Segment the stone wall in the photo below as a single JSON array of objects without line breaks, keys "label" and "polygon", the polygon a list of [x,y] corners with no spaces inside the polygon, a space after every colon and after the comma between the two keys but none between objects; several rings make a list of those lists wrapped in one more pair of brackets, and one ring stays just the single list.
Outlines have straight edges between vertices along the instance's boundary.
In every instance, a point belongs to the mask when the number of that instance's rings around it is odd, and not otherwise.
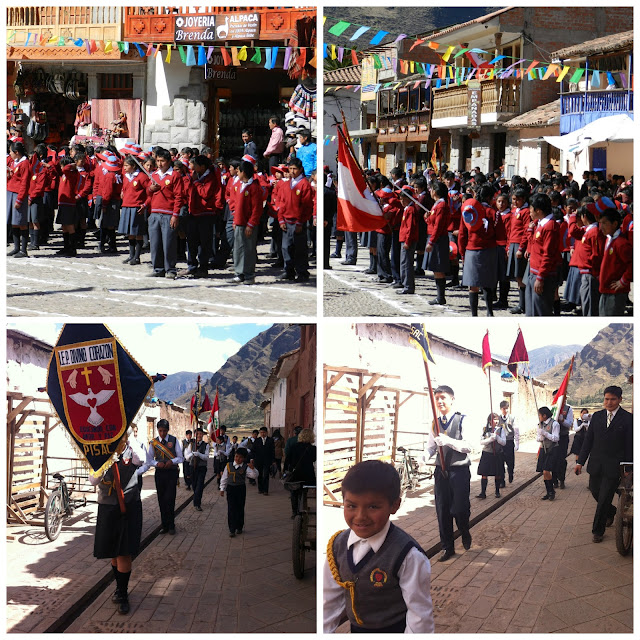
[{"label": "stone wall", "polygon": [[171,105],[162,106],[162,118],[153,122],[147,122],[144,127],[143,147],[156,146],[181,148],[185,146],[194,146],[198,148],[207,145],[209,137],[207,116],[208,86],[202,79],[202,72],[200,68],[195,67],[190,69],[187,86],[182,86],[174,97]]}]

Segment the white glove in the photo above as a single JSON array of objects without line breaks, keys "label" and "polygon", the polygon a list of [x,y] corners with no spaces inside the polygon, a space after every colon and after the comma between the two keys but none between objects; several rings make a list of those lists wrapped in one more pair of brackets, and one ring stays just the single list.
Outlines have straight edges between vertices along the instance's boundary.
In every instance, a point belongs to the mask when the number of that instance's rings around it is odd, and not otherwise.
[{"label": "white glove", "polygon": [[519,445],[515,445],[514,447],[514,451],[518,451],[519,449]]},{"label": "white glove", "polygon": [[448,440],[448,436],[444,435],[439,435],[434,438],[434,439],[437,446],[441,447],[446,446]]},{"label": "white glove", "polygon": [[490,441],[493,442],[496,440],[496,434],[494,433],[492,433],[489,438]]}]

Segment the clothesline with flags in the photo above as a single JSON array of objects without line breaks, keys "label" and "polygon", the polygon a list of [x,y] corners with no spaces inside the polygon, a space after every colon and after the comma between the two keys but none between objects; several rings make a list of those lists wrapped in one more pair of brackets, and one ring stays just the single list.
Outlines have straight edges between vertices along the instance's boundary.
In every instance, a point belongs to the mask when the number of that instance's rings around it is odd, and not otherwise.
[{"label": "clothesline with flags", "polygon": [[[616,75],[619,80],[619,86],[625,89],[633,85],[633,74],[627,75],[626,71],[603,71],[553,63],[542,63],[536,60],[519,59],[514,63],[506,67],[496,67],[495,63],[503,57],[499,56],[490,61],[484,61],[471,51],[465,51],[471,61],[472,66],[459,66],[450,63],[443,57],[444,64],[433,64],[391,56],[386,56],[380,53],[363,54],[360,59],[355,49],[350,50],[331,44],[323,43],[323,58],[343,62],[345,51],[350,51],[353,66],[361,66],[364,59],[369,60],[375,69],[392,70],[406,75],[420,73],[426,76],[425,87],[429,86],[433,79],[436,83],[436,88],[440,87],[444,81],[448,87],[451,82],[459,85],[473,79],[504,79],[511,78],[524,80],[526,76],[529,81],[554,79],[558,84],[564,80],[575,84],[584,79],[589,82],[591,88],[605,87],[610,85],[617,86]],[[397,85],[407,85],[422,81],[413,79],[405,82],[391,82],[376,85],[375,92],[384,86]],[[342,89],[347,87],[326,87],[325,92]],[[348,85],[353,88],[354,92],[359,90],[359,85]],[[523,63],[530,63],[526,66],[518,67]]]},{"label": "clothesline with flags", "polygon": [[242,62],[252,62],[259,65],[264,64],[264,68],[270,70],[275,68],[279,57],[282,52],[282,68],[288,69],[293,59],[301,67],[308,63],[312,66],[317,66],[315,47],[250,46],[246,45],[234,46],[178,45],[172,43],[160,44],[106,40],[76,39],[60,35],[51,37],[28,32],[24,45],[11,45],[16,35],[15,29],[7,36],[7,45],[12,46],[73,46],[86,49],[88,56],[100,51],[106,54],[117,51],[128,55],[133,45],[140,57],[157,57],[165,46],[166,62],[170,64],[173,50],[177,51],[182,62],[187,66],[202,66],[209,64],[213,53],[220,52],[224,66],[242,66]]}]

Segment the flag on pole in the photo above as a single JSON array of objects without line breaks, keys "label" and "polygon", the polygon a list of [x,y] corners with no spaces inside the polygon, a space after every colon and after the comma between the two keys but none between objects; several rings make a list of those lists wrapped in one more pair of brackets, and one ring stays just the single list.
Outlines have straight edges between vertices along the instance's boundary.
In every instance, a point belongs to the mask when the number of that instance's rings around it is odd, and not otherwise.
[{"label": "flag on pole", "polygon": [[439,168],[438,164],[441,154],[441,138],[439,137],[436,141],[434,145],[430,163],[433,169],[437,172]]},{"label": "flag on pole", "polygon": [[571,375],[575,356],[573,356],[569,367],[561,384],[552,400],[552,414],[554,421],[562,413],[566,402],[567,392],[569,380]]},{"label": "flag on pole", "polygon": [[486,369],[492,366],[492,359],[490,350],[489,339],[489,334],[488,329],[482,341],[482,368],[484,373],[487,373]]},{"label": "flag on pole", "polygon": [[423,323],[412,323],[410,328],[409,339],[409,343],[416,348],[421,351],[423,360],[428,360],[434,364],[436,364],[431,351],[429,339]]},{"label": "flag on pole", "polygon": [[517,365],[520,364],[529,363],[529,358],[522,333],[520,329],[518,329],[518,333],[508,364],[509,371],[517,378],[518,376]]},{"label": "flag on pole", "polygon": [[338,196],[337,229],[355,232],[377,230],[384,226],[386,222],[381,208],[365,181],[346,140],[348,134],[342,125],[338,125]]},{"label": "flag on pole", "polygon": [[207,426],[207,430],[211,436],[213,438],[219,429],[219,400],[218,391],[216,388],[216,393],[212,409],[210,414],[209,419]]}]

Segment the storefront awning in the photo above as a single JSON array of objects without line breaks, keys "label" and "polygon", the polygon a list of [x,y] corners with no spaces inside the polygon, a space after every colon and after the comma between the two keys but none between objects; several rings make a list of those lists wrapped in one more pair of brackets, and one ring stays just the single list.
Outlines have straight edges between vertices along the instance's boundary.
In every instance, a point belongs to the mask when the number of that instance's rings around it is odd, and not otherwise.
[{"label": "storefront awning", "polygon": [[592,145],[604,142],[632,142],[634,138],[634,120],[625,114],[621,114],[597,119],[577,130],[568,134],[560,136],[543,136],[544,140],[553,146],[567,152],[577,153]]}]

